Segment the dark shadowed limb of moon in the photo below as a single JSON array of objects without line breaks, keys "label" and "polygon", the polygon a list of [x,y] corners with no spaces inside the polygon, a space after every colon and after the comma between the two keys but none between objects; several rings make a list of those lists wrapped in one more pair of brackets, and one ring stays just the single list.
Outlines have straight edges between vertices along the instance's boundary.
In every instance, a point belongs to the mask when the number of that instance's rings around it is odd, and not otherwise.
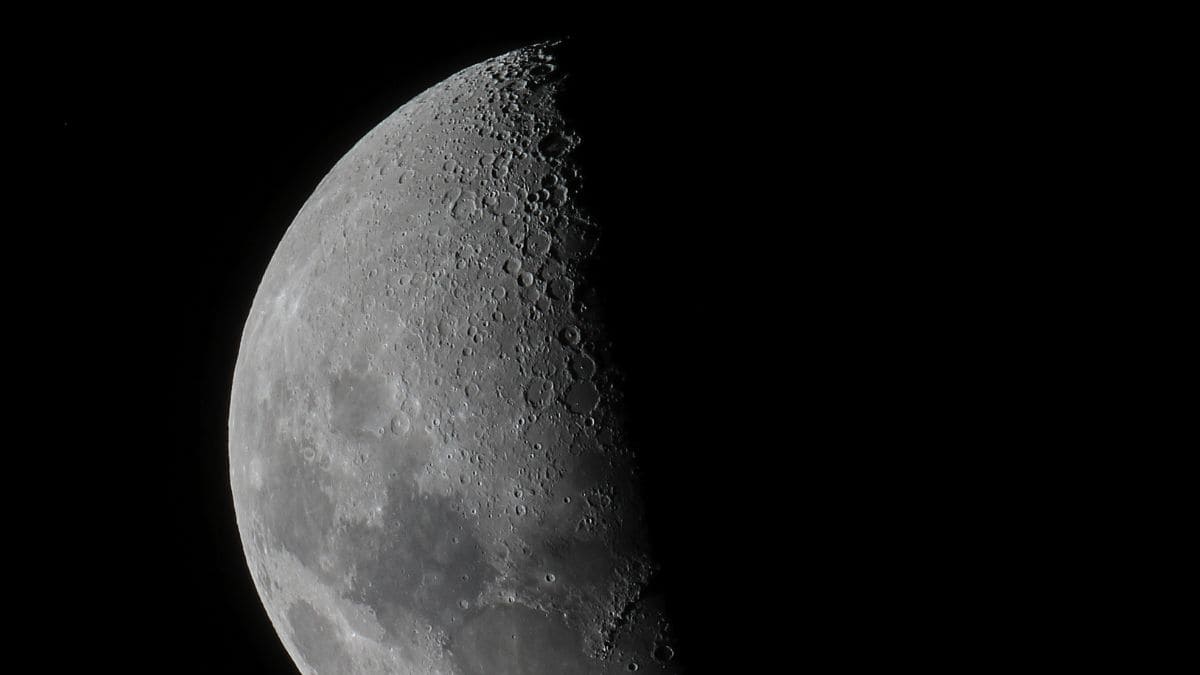
[{"label": "dark shadowed limb of moon", "polygon": [[246,559],[266,610],[294,662],[306,673],[421,673],[453,675],[552,675],[679,672],[662,606],[645,589],[658,568],[649,551],[633,456],[622,419],[621,373],[612,364],[603,317],[592,302],[586,269],[602,231],[574,200],[581,178],[570,157],[581,138],[565,123],[555,102],[565,77],[550,45],[508,53],[462,71],[404,105],[360,140],[334,167],[303,206],[270,261],[245,326],[234,378],[230,417],[230,479]]}]

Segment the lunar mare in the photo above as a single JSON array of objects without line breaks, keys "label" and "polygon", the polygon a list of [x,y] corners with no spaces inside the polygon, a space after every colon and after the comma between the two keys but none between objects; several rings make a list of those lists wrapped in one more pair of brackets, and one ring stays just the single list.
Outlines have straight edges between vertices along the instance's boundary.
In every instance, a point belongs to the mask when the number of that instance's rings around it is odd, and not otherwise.
[{"label": "lunar mare", "polygon": [[231,488],[246,559],[263,604],[295,664],[307,674],[408,673],[460,675],[679,673],[662,608],[646,587],[658,569],[649,552],[634,458],[622,421],[622,386],[586,269],[602,232],[575,201],[581,178],[570,156],[581,139],[565,122],[555,102],[565,78],[552,45],[515,51],[463,70],[408,102],[367,134],[336,164],[299,211],[268,266],[246,322],[235,372],[229,424]]}]

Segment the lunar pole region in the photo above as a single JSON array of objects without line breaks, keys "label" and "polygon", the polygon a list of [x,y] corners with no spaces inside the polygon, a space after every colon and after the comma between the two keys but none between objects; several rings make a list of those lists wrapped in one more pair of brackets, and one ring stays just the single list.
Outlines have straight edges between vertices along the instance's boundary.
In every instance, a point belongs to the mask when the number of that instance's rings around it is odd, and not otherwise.
[{"label": "lunar pole region", "polygon": [[402,106],[361,139],[329,172],[300,210],[270,260],[245,325],[234,376],[229,425],[231,487],[245,556],[259,595],[283,643],[301,672],[322,674],[554,675],[681,672],[664,608],[647,588],[659,567],[651,554],[635,457],[628,438],[621,374],[588,271],[603,231],[577,200],[582,178],[571,153],[583,140],[563,118],[557,96],[570,82],[552,44],[513,51],[461,71]]}]

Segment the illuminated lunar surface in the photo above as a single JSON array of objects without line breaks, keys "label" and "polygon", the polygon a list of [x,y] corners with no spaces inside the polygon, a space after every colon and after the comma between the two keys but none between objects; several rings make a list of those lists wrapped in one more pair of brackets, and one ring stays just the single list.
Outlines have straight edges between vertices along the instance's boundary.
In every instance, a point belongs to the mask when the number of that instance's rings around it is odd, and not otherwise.
[{"label": "illuminated lunar surface", "polygon": [[555,97],[570,82],[548,45],[515,51],[466,69],[411,100],[362,138],[331,170],[295,217],[266,270],[244,329],[234,380],[229,425],[231,484],[246,560],[271,621],[299,669],[306,673],[423,673],[485,675],[679,672],[662,609],[645,590],[658,568],[649,552],[633,459],[624,431],[621,374],[612,366],[603,317],[590,300],[587,266],[603,231],[574,200],[581,179],[570,158],[580,139],[563,121]]}]

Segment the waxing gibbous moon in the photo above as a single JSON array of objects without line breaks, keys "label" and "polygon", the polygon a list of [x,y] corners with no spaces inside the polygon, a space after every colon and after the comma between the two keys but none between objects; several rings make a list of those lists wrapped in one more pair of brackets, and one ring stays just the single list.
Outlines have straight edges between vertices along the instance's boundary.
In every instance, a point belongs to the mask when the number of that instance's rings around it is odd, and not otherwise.
[{"label": "waxing gibbous moon", "polygon": [[633,453],[623,423],[622,382],[586,270],[603,232],[575,200],[582,180],[571,155],[582,139],[563,119],[556,100],[569,79],[551,44],[518,50],[465,69],[413,99],[364,136],[322,180],[289,227],[265,272],[244,329],[233,384],[229,428],[231,485],[245,556],[261,599],[287,651],[304,673],[409,673],[457,675],[552,675],[679,672],[666,615],[647,587],[659,567],[649,551]]}]

